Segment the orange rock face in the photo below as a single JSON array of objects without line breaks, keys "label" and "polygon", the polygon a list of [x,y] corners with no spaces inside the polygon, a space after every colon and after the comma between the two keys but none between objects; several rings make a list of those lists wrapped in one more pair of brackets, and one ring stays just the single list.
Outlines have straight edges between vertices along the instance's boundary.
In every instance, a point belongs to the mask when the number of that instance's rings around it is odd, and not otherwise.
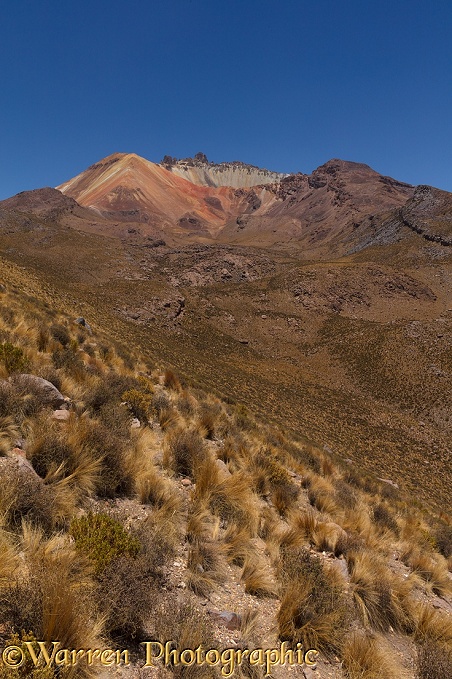
[{"label": "orange rock face", "polygon": [[73,198],[81,205],[95,209],[104,215],[120,219],[178,224],[182,228],[199,229],[213,235],[222,227],[231,216],[240,213],[240,197],[235,196],[235,190],[229,187],[214,188],[196,185],[174,174],[163,167],[146,160],[134,154],[113,154],[74,178],[58,187],[61,192]]}]

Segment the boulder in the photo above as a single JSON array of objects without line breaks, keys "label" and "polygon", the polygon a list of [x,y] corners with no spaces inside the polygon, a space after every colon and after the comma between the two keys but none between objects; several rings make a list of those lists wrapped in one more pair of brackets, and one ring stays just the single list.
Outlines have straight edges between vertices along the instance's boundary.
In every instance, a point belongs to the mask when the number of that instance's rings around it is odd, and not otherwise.
[{"label": "boulder", "polygon": [[91,333],[92,330],[90,325],[86,322],[85,318],[81,317],[79,317],[75,319],[75,323],[76,323],[86,328],[89,333]]},{"label": "boulder", "polygon": [[40,398],[43,404],[51,406],[58,409],[62,406],[68,404],[69,400],[61,394],[61,392],[50,382],[41,377],[36,376],[32,374],[18,374],[10,377],[9,380],[15,388],[26,393],[30,393],[34,394]]}]

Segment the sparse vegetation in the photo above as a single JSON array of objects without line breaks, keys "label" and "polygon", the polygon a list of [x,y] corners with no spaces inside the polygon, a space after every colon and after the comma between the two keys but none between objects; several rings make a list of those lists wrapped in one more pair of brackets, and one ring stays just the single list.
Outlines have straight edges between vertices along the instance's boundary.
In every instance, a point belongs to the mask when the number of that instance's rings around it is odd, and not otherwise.
[{"label": "sparse vegetation", "polygon": [[[428,599],[434,594],[451,600],[451,579],[446,558],[450,558],[450,524],[404,502],[403,493],[388,491],[388,485],[324,452],[259,419],[245,406],[233,406],[190,386],[172,371],[164,371],[105,336],[76,327],[68,316],[43,305],[39,313],[21,292],[8,295],[10,310],[0,316],[1,347],[12,346],[1,354],[0,410],[0,642],[13,637],[20,646],[31,629],[36,638],[57,633],[71,648],[109,641],[134,647],[145,638],[170,638],[190,649],[202,641],[216,647],[215,628],[198,606],[219,595],[225,608],[254,599],[255,613],[241,616],[237,644],[243,644],[246,636],[259,646],[260,616],[274,598],[279,639],[316,647],[333,662],[341,661],[345,679],[400,679],[402,670],[385,664],[385,637],[391,630],[411,637],[417,646],[417,679],[443,679],[450,670],[450,620],[448,614],[434,609]],[[49,380],[67,399],[58,408],[23,371]],[[213,676],[210,669],[172,668],[171,676],[192,677]],[[256,677],[256,668],[244,665],[237,676]],[[69,593],[66,601],[56,595],[62,585]],[[190,613],[200,629],[182,617]],[[183,589],[186,605],[175,594]],[[9,676],[0,665],[0,678]]]}]

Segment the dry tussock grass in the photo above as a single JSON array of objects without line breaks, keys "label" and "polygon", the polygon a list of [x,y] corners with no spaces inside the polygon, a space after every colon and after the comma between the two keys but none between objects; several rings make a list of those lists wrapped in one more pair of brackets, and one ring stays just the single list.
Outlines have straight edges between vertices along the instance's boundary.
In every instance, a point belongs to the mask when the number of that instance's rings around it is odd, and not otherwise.
[{"label": "dry tussock grass", "polygon": [[248,530],[251,536],[256,536],[259,524],[260,514],[260,509],[257,499],[253,493],[249,479],[245,473],[238,472],[229,477],[219,480],[211,490],[209,503],[211,511],[222,519],[226,525],[232,522],[240,524]]},{"label": "dry tussock grass", "polygon": [[249,530],[245,527],[231,521],[227,527],[223,536],[223,541],[226,558],[231,563],[238,566],[243,567],[245,562],[255,551],[250,541],[251,537]]},{"label": "dry tussock grass", "polygon": [[383,637],[364,631],[352,633],[346,640],[342,652],[342,658],[344,674],[347,679],[404,679],[406,675],[403,670],[398,664],[392,651],[387,645]]},{"label": "dry tussock grass", "polygon": [[317,528],[318,522],[314,512],[310,507],[305,510],[298,510],[294,511],[287,517],[288,527],[281,536],[279,541],[282,547],[300,547],[308,543],[313,543],[314,539],[314,535]]},{"label": "dry tussock grass", "polygon": [[206,597],[220,584],[225,581],[225,568],[224,557],[221,546],[218,542],[210,541],[201,542],[197,541],[191,545],[188,552],[187,563],[188,574],[186,580],[187,586],[199,596]]},{"label": "dry tussock grass", "polygon": [[282,590],[280,607],[277,616],[280,639],[295,644],[300,640],[305,648],[315,648],[327,655],[339,653],[348,619],[348,605],[343,589],[343,581],[336,570],[325,568],[319,559],[311,555],[308,550],[283,548],[281,552],[281,563],[279,571],[279,578]]},{"label": "dry tussock grass", "polygon": [[64,648],[87,648],[102,642],[103,618],[93,611],[93,596],[94,586],[89,565],[79,556],[74,547],[65,536],[56,535],[46,540],[40,530],[24,523],[21,539],[21,550],[24,556],[24,568],[7,590],[2,593],[2,609],[4,613],[4,621],[11,632],[22,629],[32,629],[37,638],[48,641],[58,639]]},{"label": "dry tussock grass", "polygon": [[355,554],[347,554],[347,564],[349,569],[352,594],[357,611],[362,622],[378,631],[385,632],[391,628],[404,632],[411,632],[414,628],[414,622],[411,601],[409,597],[412,587],[411,583],[393,575],[375,553],[367,551],[362,551]]},{"label": "dry tussock grass", "polygon": [[244,583],[246,592],[258,597],[276,597],[277,591],[277,586],[268,563],[260,554],[250,550],[245,558],[241,575],[241,579]]},{"label": "dry tussock grass", "polygon": [[317,521],[315,528],[312,534],[312,541],[313,543],[319,551],[326,551],[335,553],[339,542],[344,540],[348,537],[345,532],[338,524],[327,521]]},{"label": "dry tussock grass", "polygon": [[423,553],[419,548],[405,544],[401,557],[403,562],[412,569],[413,573],[419,576],[431,588],[432,592],[441,596],[446,596],[452,593],[452,580],[449,574],[447,560],[441,555],[432,552],[428,553]]}]

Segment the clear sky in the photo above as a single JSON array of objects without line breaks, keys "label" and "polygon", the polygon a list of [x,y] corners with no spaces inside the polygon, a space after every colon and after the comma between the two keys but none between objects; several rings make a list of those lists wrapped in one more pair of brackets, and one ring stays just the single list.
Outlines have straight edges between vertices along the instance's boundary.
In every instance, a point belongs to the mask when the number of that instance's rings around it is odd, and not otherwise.
[{"label": "clear sky", "polygon": [[100,159],[116,151],[136,153],[158,163],[165,154],[186,158],[202,150],[212,161],[239,160],[277,171],[308,173],[332,157],[364,162],[380,172],[414,184],[425,183],[452,191],[452,1],[440,0],[221,0],[1,0],[0,13],[0,199],[24,190],[62,183]]}]

